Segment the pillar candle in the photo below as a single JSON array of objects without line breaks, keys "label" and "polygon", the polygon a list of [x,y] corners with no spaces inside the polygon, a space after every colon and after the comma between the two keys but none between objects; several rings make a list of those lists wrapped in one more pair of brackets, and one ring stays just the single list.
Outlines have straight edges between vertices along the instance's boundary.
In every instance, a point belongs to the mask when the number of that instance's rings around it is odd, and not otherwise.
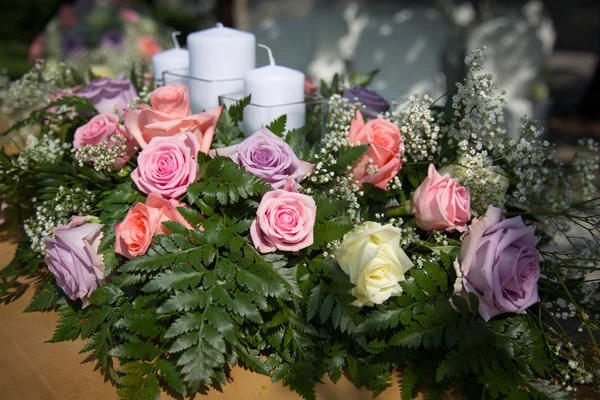
[{"label": "pillar candle", "polygon": [[170,71],[182,75],[187,75],[189,70],[189,55],[188,50],[180,48],[178,41],[176,36],[182,32],[173,32],[172,37],[174,45],[174,48],[155,54],[152,58],[153,70],[155,82],[155,86],[171,83],[174,83],[172,75],[169,82],[163,82],[163,72]]},{"label": "pillar candle", "polygon": [[256,59],[255,50],[255,38],[253,34],[225,27],[219,23],[216,27],[192,33],[187,38],[187,46],[189,50],[190,68],[190,93],[192,108],[194,112],[211,109],[219,105],[219,95],[226,95],[243,92],[243,77],[246,72],[255,68]]},{"label": "pillar candle", "polygon": [[255,69],[246,73],[244,77],[244,96],[251,95],[251,104],[244,108],[243,130],[246,136],[250,135],[282,115],[287,114],[286,130],[302,127],[305,123],[306,110],[304,100],[304,74],[296,70],[276,65],[270,49],[262,45],[258,45],[267,49],[269,55],[270,65]]}]

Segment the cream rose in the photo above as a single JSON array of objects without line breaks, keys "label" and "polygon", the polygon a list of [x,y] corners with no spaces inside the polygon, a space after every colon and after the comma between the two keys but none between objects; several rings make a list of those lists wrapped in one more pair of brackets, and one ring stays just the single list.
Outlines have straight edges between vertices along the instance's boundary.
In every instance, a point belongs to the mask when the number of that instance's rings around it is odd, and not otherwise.
[{"label": "cream rose", "polygon": [[340,246],[336,250],[334,254],[342,270],[349,275],[351,281],[355,286],[352,293],[357,299],[354,305],[363,306],[371,306],[382,303],[392,296],[398,296],[403,292],[399,282],[405,280],[404,275],[414,265],[399,245],[401,230],[389,224],[385,226],[375,222],[367,222],[345,235]]}]

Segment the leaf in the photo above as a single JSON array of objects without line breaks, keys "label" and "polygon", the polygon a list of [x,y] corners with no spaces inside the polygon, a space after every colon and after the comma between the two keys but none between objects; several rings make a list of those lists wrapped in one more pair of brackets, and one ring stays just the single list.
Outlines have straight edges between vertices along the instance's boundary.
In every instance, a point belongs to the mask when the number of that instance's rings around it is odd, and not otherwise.
[{"label": "leaf", "polygon": [[45,311],[56,309],[58,300],[61,298],[57,288],[50,284],[47,283],[43,285],[35,292],[34,296],[24,312]]},{"label": "leaf", "polygon": [[286,143],[290,146],[296,155],[300,156],[302,149],[306,143],[307,129],[306,127],[299,127],[301,128],[290,129],[286,134],[284,139]]},{"label": "leaf", "polygon": [[285,134],[285,129],[287,121],[287,116],[288,115],[284,114],[269,123],[266,128],[274,134],[279,137],[283,137],[284,132]]},{"label": "leaf", "polygon": [[167,270],[158,274],[147,283],[142,289],[143,291],[148,292],[166,291],[172,289],[181,289],[190,286],[198,286],[206,273],[193,270],[191,267],[179,268],[174,267],[173,270]]},{"label": "leaf", "polygon": [[203,321],[202,315],[198,313],[192,313],[190,312],[180,317],[173,322],[165,334],[165,338],[170,338],[178,336],[193,330],[197,330],[200,326]]},{"label": "leaf", "polygon": [[80,317],[70,304],[62,304],[59,309],[59,313],[61,316],[50,342],[58,342],[77,339],[81,331],[81,319]]},{"label": "leaf", "polygon": [[117,327],[126,329],[132,332],[150,339],[155,339],[165,330],[160,326],[157,325],[157,320],[153,312],[140,313],[136,311],[134,313],[127,315],[119,320],[115,325]]},{"label": "leaf", "polygon": [[237,123],[243,120],[243,111],[245,107],[251,103],[251,95],[249,95],[239,100],[228,108],[227,111],[231,117],[232,123]]},{"label": "leaf", "polygon": [[124,296],[124,292],[116,285],[111,283],[107,283],[93,291],[89,299],[90,303],[97,306],[105,305],[109,305],[115,303],[120,297]]},{"label": "leaf", "polygon": [[115,347],[109,352],[111,356],[119,358],[136,359],[152,359],[157,356],[160,350],[154,346],[154,344],[146,342],[129,342],[121,344]]},{"label": "leaf", "polygon": [[357,145],[359,146],[347,147],[341,149],[336,164],[330,167],[332,171],[337,174],[342,174],[346,172],[346,167],[350,166],[362,156],[368,149],[370,145]]},{"label": "leaf", "polygon": [[378,74],[380,70],[379,69],[375,69],[375,70],[369,72],[365,74],[361,74],[356,72],[351,73],[349,79],[350,84],[351,86],[355,85],[362,86],[368,86],[371,82],[374,77]]},{"label": "leaf", "polygon": [[165,380],[169,386],[177,392],[183,395],[186,395],[186,390],[185,385],[180,375],[175,366],[170,362],[162,358],[159,358],[156,363],[156,367],[158,370],[160,377]]},{"label": "leaf", "polygon": [[325,298],[321,306],[319,313],[320,320],[322,324],[328,319],[331,314],[333,307],[335,299],[333,295],[334,294],[329,293]]},{"label": "leaf", "polygon": [[321,303],[323,293],[325,286],[322,282],[318,282],[320,283],[312,288],[308,299],[307,310],[307,320],[311,320],[317,313],[318,310]]}]

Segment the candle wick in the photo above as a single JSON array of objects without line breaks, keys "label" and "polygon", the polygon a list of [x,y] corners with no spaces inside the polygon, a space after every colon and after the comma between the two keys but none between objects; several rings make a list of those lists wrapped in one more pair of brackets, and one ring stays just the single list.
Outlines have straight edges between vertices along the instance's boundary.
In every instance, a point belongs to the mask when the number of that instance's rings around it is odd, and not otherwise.
[{"label": "candle wick", "polygon": [[271,49],[267,46],[262,44],[258,44],[258,46],[266,49],[268,53],[269,61],[269,62],[271,66],[275,66],[276,65]]},{"label": "candle wick", "polygon": [[179,41],[178,43],[177,36],[181,34],[181,32],[179,31],[173,31],[171,35],[174,45],[175,48],[178,49],[180,48]]},{"label": "candle wick", "polygon": [[224,26],[223,23],[219,22],[217,22],[216,25],[216,27],[221,28],[225,27]]}]

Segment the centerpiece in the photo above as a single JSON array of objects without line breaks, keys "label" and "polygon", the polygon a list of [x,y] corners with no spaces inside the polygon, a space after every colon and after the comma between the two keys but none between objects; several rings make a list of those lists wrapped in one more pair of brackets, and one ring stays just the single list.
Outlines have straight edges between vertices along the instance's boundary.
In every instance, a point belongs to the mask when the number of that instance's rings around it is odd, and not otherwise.
[{"label": "centerpiece", "polygon": [[[598,270],[600,213],[592,179],[597,167],[598,144],[586,141],[573,160],[555,161],[552,144],[540,141],[537,122],[523,118],[519,141],[507,137],[502,118],[503,99],[488,75],[478,75],[484,57],[480,50],[466,58],[467,74],[443,107],[428,97],[390,105],[366,87],[371,75],[354,75],[320,87],[327,111],[325,129],[306,115],[306,126],[287,130],[285,114],[246,137],[240,129],[249,96],[230,106],[192,112],[189,88],[177,83],[149,89],[142,80],[78,82],[86,96],[71,93],[51,101],[14,128],[36,123],[41,131],[14,157],[0,151],[0,193],[8,226],[25,231],[12,263],[1,272],[0,293],[4,301],[18,296],[21,277],[36,278],[37,292],[26,311],[57,310],[61,317],[51,342],[86,339],[84,349],[123,398],[157,399],[163,390],[189,397],[213,387],[224,391],[234,364],[272,377],[307,399],[315,399],[314,387],[326,374],[335,383],[344,374],[359,387],[365,386],[376,394],[390,386],[393,370],[402,373],[402,399],[410,399],[419,389],[438,399],[451,386],[469,398],[564,398],[583,384],[598,387],[598,282],[589,274]],[[563,326],[574,321],[585,335],[569,335]]]}]

